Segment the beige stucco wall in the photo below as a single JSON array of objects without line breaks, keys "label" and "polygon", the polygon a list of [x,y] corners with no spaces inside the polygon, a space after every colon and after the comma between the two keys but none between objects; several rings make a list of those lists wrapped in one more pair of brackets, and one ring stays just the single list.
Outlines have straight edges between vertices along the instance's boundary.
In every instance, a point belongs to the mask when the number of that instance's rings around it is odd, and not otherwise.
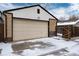
[{"label": "beige stucco wall", "polygon": [[[40,20],[44,20],[49,21],[49,18],[54,19],[54,17],[53,17],[44,10],[38,6],[35,7],[27,8],[26,8],[13,11],[11,11],[8,13],[13,13],[13,17],[28,18],[30,19],[34,19],[37,20],[35,19]],[[37,9],[40,9],[40,14],[37,13]]]},{"label": "beige stucco wall", "polygon": [[48,22],[38,21],[29,20],[17,19],[13,19],[13,39],[14,41],[26,39],[38,38],[43,37],[48,37]]},{"label": "beige stucco wall", "polygon": [[58,21],[52,19],[52,20],[49,21],[49,29],[50,27],[49,31],[56,31],[56,24],[57,26],[56,22]]},{"label": "beige stucco wall", "polygon": [[7,22],[7,38],[12,38],[12,14],[6,14],[7,18],[6,20]]}]

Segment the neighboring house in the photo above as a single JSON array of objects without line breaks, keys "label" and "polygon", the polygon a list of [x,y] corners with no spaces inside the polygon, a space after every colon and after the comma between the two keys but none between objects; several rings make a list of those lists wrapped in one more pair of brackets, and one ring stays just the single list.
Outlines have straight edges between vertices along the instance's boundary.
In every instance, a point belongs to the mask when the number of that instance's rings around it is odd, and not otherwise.
[{"label": "neighboring house", "polygon": [[62,37],[67,38],[69,38],[70,40],[70,38],[79,36],[79,20],[75,20],[75,21],[61,22],[58,22],[57,25],[57,33],[61,33],[62,35]]},{"label": "neighboring house", "polygon": [[39,5],[35,5],[31,6],[20,8],[8,10],[4,11],[3,13],[4,17],[3,15],[4,19],[3,17],[4,21],[4,37],[5,41],[12,41],[25,40],[38,38],[49,37],[56,35],[56,30],[57,22],[57,18],[54,16],[41,6]]},{"label": "neighboring house", "polygon": [[57,26],[57,33],[58,33],[62,34],[63,30],[63,27],[67,25],[75,25],[73,24],[77,21],[58,21]]}]

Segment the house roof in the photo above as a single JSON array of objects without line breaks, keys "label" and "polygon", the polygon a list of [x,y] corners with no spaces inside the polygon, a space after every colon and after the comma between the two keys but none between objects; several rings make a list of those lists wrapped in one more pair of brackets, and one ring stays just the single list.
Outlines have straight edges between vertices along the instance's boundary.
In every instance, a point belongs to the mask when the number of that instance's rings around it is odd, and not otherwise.
[{"label": "house roof", "polygon": [[57,26],[69,25],[74,25],[78,23],[79,22],[79,18],[78,20],[74,21],[63,22],[59,22],[58,21]]},{"label": "house roof", "polygon": [[49,14],[57,20],[58,20],[56,17],[49,12],[44,8],[38,4],[39,5],[35,5],[23,7],[14,9],[6,10],[2,12],[5,13],[6,13],[10,11],[13,11],[21,9],[34,7],[39,6],[40,7]]}]

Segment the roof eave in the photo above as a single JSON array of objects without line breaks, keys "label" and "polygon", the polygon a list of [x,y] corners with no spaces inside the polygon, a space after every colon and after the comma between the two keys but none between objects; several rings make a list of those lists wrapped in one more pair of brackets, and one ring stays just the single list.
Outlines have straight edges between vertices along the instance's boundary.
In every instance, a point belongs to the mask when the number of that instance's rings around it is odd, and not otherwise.
[{"label": "roof eave", "polygon": [[24,7],[13,9],[3,11],[3,13],[6,13],[10,11],[13,11],[21,9],[34,7],[37,6],[41,7],[41,8],[53,17],[58,21],[58,19],[53,15],[40,5],[38,4],[36,5],[35,5]]}]

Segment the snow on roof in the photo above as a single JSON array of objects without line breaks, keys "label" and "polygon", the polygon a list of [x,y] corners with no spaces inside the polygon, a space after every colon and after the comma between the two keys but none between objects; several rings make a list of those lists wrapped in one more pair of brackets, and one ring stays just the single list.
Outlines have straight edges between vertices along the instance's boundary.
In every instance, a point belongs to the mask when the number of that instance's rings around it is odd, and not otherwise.
[{"label": "snow on roof", "polygon": [[68,25],[74,25],[79,22],[79,20],[72,22],[59,22],[58,21],[57,26]]}]

